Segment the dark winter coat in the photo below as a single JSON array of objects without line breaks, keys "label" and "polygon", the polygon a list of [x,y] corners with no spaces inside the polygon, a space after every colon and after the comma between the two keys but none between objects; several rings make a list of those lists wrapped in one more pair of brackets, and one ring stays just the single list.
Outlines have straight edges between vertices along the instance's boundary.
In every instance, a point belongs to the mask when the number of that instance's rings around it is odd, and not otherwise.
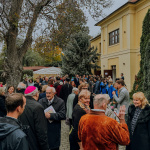
[{"label": "dark winter coat", "polygon": [[[48,135],[48,141],[50,150],[51,149],[58,148],[60,146],[61,132],[61,120],[64,120],[66,116],[65,113],[65,104],[63,100],[55,95],[54,98],[53,102],[51,104],[56,112],[57,113],[51,113],[51,115],[50,120],[54,121],[50,123],[47,118]],[[47,98],[43,98],[39,100],[39,102],[44,108],[45,109],[49,107]]]},{"label": "dark winter coat", "polygon": [[41,85],[40,87],[39,83],[35,83],[34,86],[37,87],[38,91],[42,90],[41,89]]},{"label": "dark winter coat", "polygon": [[21,130],[22,127],[18,120],[10,117],[2,117],[4,118],[0,118],[0,150],[29,150],[28,143],[26,138],[26,134]]},{"label": "dark winter coat", "polygon": [[79,84],[79,77],[78,80],[75,76],[74,81],[74,82],[77,88],[78,88]]},{"label": "dark winter coat", "polygon": [[93,93],[98,94],[100,94],[99,89],[100,82],[99,81],[95,81],[97,82],[95,83],[93,89]]},{"label": "dark winter coat", "polygon": [[60,97],[60,93],[62,86],[63,85],[58,85],[56,91],[57,96]]},{"label": "dark winter coat", "polygon": [[48,150],[49,148],[48,143],[47,130],[47,126],[45,117],[44,110],[42,106],[36,100],[29,96],[26,96],[26,104],[25,109],[23,113],[19,118],[23,125],[27,125],[30,126],[30,130],[28,134],[28,138],[29,146],[30,150]]},{"label": "dark winter coat", "polygon": [[136,109],[134,105],[133,104],[129,106],[128,113],[128,122],[127,122],[130,134],[130,141],[131,141],[129,145],[128,145],[126,149],[129,150],[150,150],[150,106],[148,105],[145,106],[145,107],[140,114],[138,119],[136,125],[133,135],[132,136],[131,129],[131,122],[134,115],[135,109]]},{"label": "dark winter coat", "polygon": [[0,99],[0,117],[2,117],[6,116],[7,113],[5,105],[5,96],[2,96],[1,94]]},{"label": "dark winter coat", "polygon": [[72,89],[73,87],[69,84],[67,83],[63,85],[60,91],[60,93],[59,97],[63,99],[65,103],[65,107],[66,109],[66,104],[68,96],[72,93]]},{"label": "dark winter coat", "polygon": [[21,90],[16,89],[16,92],[19,93],[24,94],[25,89],[19,89]]},{"label": "dark winter coat", "polygon": [[60,85],[58,81],[54,83],[54,87],[56,90],[59,85]]},{"label": "dark winter coat", "polygon": [[72,128],[71,133],[69,137],[70,143],[70,150],[79,150],[79,147],[78,142],[81,142],[79,138],[78,137],[78,128],[79,122],[82,116],[86,114],[85,110],[80,107],[78,103],[74,108],[72,115]]}]

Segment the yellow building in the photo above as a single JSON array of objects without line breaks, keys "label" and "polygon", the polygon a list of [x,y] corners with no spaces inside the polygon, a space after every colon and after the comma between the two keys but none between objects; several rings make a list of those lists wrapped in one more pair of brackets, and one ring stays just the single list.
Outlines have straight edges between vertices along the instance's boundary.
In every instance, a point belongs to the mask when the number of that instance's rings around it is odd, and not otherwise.
[{"label": "yellow building", "polygon": [[96,24],[96,26],[100,26],[101,28],[101,36],[95,39],[95,38],[91,40],[91,45],[95,47],[96,47],[100,46],[101,54],[100,63],[101,61],[101,72],[102,76],[105,76],[112,75],[114,82],[116,78],[120,78],[120,74],[124,72],[125,82],[129,91],[131,91],[135,78],[135,76],[138,72],[140,68],[140,40],[142,33],[142,26],[144,18],[147,12],[150,7],[150,0],[130,0],[125,4],[112,13],[108,16]]},{"label": "yellow building", "polygon": [[[91,47],[94,47],[94,49],[97,48],[98,60],[96,60],[96,64],[100,67],[101,67],[101,34],[98,35],[92,39],[90,40],[91,44]],[[101,68],[95,70],[93,69],[91,70],[92,74],[100,75],[101,73]]]}]

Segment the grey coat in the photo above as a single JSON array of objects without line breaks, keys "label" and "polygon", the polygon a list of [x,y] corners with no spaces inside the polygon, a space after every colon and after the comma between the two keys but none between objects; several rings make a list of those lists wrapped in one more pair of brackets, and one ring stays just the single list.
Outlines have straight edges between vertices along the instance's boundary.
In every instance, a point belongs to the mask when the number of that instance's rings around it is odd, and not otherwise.
[{"label": "grey coat", "polygon": [[121,106],[125,105],[126,109],[125,115],[126,114],[128,113],[129,102],[130,104],[129,99],[129,94],[128,90],[124,87],[122,87],[119,91],[119,99],[116,95],[115,93],[113,96],[113,97],[116,101],[118,103],[117,108],[119,111],[120,107]]},{"label": "grey coat", "polygon": [[55,95],[54,98],[53,102],[49,105],[48,106],[48,101],[46,97],[39,100],[39,102],[44,108],[45,109],[49,107],[51,105],[52,105],[56,112],[57,113],[53,113],[49,114],[51,115],[50,120],[54,121],[50,123],[47,118],[48,134],[48,138],[49,148],[51,149],[58,148],[60,146],[61,130],[61,120],[64,120],[65,118],[65,104],[63,100]]},{"label": "grey coat", "polygon": [[73,102],[75,97],[75,94],[73,93],[69,95],[67,99],[67,109],[66,118],[72,119],[73,106]]}]

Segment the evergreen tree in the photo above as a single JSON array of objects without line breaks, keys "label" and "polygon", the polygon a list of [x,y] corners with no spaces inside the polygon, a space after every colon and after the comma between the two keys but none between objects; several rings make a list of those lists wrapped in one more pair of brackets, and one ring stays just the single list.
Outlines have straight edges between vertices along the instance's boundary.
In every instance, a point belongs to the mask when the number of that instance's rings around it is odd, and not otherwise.
[{"label": "evergreen tree", "polygon": [[63,49],[67,44],[69,40],[70,42],[71,35],[80,31],[85,32],[88,34],[89,33],[89,29],[87,25],[87,19],[83,11],[79,5],[76,1],[72,1],[72,3],[69,3],[69,0],[63,0],[65,1],[61,4],[57,6],[56,11],[57,9],[57,14],[55,27],[52,28],[50,34],[50,36],[53,42],[57,44],[59,47]]},{"label": "evergreen tree", "polygon": [[137,76],[137,79],[135,81],[132,92],[131,91],[131,95],[136,92],[139,91],[141,91],[145,93],[146,97],[150,100],[150,84],[149,86],[150,82],[150,64],[149,59],[150,55],[149,50],[150,52],[149,46],[146,46],[150,43],[148,42],[150,38],[150,8],[147,13],[143,22],[142,33],[141,41],[140,46],[141,59],[140,66],[140,70]]},{"label": "evergreen tree", "polygon": [[94,50],[94,47],[90,48],[90,44],[89,37],[86,33],[78,32],[80,33],[73,34],[71,37],[71,39],[67,45],[65,49],[63,49],[64,55],[62,55],[62,73],[64,74],[68,74],[69,76],[73,76],[76,74],[82,75],[85,74],[90,74],[91,72],[91,68],[97,67],[99,67],[94,64],[93,64],[97,58],[97,49]]}]

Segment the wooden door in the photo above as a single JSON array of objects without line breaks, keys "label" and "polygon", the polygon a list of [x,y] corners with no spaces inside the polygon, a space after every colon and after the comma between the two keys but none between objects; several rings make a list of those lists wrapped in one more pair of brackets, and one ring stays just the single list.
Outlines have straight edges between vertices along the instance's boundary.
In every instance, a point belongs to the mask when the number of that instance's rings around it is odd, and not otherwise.
[{"label": "wooden door", "polygon": [[109,76],[111,76],[112,79],[112,70],[104,70],[104,76],[105,78]]}]

